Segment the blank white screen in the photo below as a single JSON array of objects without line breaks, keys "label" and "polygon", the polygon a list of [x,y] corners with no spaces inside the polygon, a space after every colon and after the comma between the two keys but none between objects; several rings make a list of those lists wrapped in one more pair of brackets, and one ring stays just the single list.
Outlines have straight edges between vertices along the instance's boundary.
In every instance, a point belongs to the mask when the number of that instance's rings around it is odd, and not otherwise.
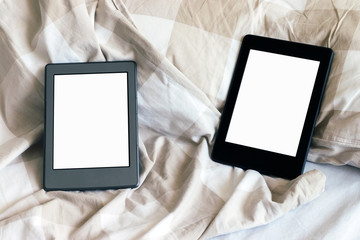
[{"label": "blank white screen", "polygon": [[54,169],[85,168],[112,167],[122,167],[129,166],[128,125],[127,73],[105,73],[103,74],[92,74],[54,75],[54,145],[53,159]]},{"label": "blank white screen", "polygon": [[296,156],[297,151],[305,119],[320,62],[311,60],[276,54],[255,50],[250,51],[243,77],[225,141],[246,146],[292,156]]}]

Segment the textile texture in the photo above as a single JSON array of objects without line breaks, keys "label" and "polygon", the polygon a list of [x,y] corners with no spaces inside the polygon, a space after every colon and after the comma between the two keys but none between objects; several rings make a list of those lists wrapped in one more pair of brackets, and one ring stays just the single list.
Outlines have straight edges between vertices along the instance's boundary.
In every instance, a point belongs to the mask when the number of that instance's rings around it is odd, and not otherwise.
[{"label": "textile texture", "polygon": [[[242,38],[248,33],[330,47],[334,50],[335,56],[308,160],[338,164],[360,165],[358,156],[360,126],[356,118],[360,109],[357,100],[360,71],[358,67],[360,40],[359,14],[360,6],[356,1],[235,1],[208,1],[198,0],[146,1],[96,0],[54,1],[30,0],[21,2],[3,0],[0,8],[0,239],[201,239],[269,223],[319,196],[324,189],[325,177],[319,170],[308,171],[293,181],[264,177],[254,170],[245,171],[213,162],[209,157]],[[138,67],[138,104],[140,171],[140,185],[136,189],[78,192],[46,192],[42,189],[43,149],[42,143],[44,110],[44,67],[48,63],[113,61],[134,60]]]}]

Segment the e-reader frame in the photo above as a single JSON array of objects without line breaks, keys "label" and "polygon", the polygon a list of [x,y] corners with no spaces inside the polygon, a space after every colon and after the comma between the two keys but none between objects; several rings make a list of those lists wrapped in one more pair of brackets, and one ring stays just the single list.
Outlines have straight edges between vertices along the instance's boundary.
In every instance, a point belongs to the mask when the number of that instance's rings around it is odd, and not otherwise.
[{"label": "e-reader frame", "polygon": [[[263,174],[289,179],[293,179],[302,174],[310,145],[311,139],[320,107],[322,97],[330,70],[331,63],[333,58],[333,51],[329,48],[299,43],[270,38],[252,35],[246,35],[243,40],[240,50],[230,86],[213,147],[211,157],[215,161],[221,163],[246,169],[253,169],[258,171]],[[236,144],[225,140],[227,136],[235,105],[243,78],[249,55],[251,50],[267,53],[271,53],[304,59],[320,61],[315,81],[307,111],[295,157],[284,154],[243,145]],[[259,66],[259,71],[261,71],[261,66]]]},{"label": "e-reader frame", "polygon": [[[71,63],[48,64],[45,68],[45,100],[44,153],[43,186],[46,191],[57,190],[97,190],[127,188],[134,188],[138,186],[139,180],[139,165],[138,142],[137,117],[137,76],[136,63],[132,61],[116,61],[112,62]],[[127,84],[127,115],[128,131],[128,162],[127,166],[76,168],[66,168],[54,169],[54,163],[54,82],[56,76],[71,76],[91,74],[95,76],[99,74],[118,74],[125,73]],[[82,88],[86,89],[86,82]],[[81,98],[81,91],[79,91],[79,98]],[[68,137],[71,138],[71,132]]]}]

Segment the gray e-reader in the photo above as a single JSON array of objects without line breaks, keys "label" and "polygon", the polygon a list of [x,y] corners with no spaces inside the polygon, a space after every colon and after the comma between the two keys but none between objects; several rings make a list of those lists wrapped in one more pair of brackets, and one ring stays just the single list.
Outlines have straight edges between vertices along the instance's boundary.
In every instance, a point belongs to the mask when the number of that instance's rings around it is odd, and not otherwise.
[{"label": "gray e-reader", "polygon": [[309,148],[321,101],[328,77],[333,56],[333,51],[329,48],[251,35],[246,35],[243,40],[217,133],[211,155],[212,159],[218,162],[247,169],[253,169],[265,174],[289,179],[293,179],[302,173]]},{"label": "gray e-reader", "polygon": [[93,190],[127,188],[137,187],[139,180],[138,141],[137,120],[137,90],[136,63],[131,61],[117,61],[115,62],[75,63],[53,64],[48,64],[45,69],[45,123],[44,146],[44,176],[43,181],[45,190]]}]

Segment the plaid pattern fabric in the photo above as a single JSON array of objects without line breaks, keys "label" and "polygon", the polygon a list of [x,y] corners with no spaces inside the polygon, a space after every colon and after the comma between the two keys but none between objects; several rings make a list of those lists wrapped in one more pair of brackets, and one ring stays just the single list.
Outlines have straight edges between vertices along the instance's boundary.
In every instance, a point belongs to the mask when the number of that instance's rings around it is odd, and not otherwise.
[{"label": "plaid pattern fabric", "polygon": [[[360,165],[356,158],[358,145],[357,132],[359,128],[356,117],[359,110],[356,99],[359,74],[359,31],[360,5],[355,1],[254,1],[205,1],[175,0],[171,1],[117,0],[36,1],[23,2],[3,1],[0,7],[0,132],[0,237],[7,238],[47,239],[51,238],[82,239],[198,239],[262,225],[281,217],[290,210],[315,198],[323,191],[325,178],[319,171],[310,171],[291,182],[262,176],[254,171],[244,171],[215,163],[210,160],[209,153],[227,92],[242,37],[249,33],[332,47],[335,51],[335,58],[313,141],[309,159],[314,161]],[[44,100],[44,67],[47,63],[69,62],[106,61],[112,60],[135,60],[138,66],[139,140],[141,171],[141,183],[137,189],[85,192],[46,192],[42,190],[42,144]]]},{"label": "plaid pattern fabric", "polygon": [[[309,156],[309,160],[317,162],[330,163],[339,165],[349,164],[360,168],[358,152],[360,146],[359,135],[360,126],[357,119],[357,115],[360,110],[357,100],[360,69],[357,64],[360,57],[360,4],[354,1],[346,2],[337,1],[335,5],[328,1],[299,1],[295,2],[287,1],[261,1],[261,4],[234,0],[225,2],[197,1],[175,1],[171,11],[164,13],[156,13],[159,6],[150,2],[146,3],[139,1],[127,1],[126,5],[131,13],[136,25],[155,46],[190,80],[205,93],[211,102],[220,110],[224,103],[236,57],[242,37],[249,33],[329,47],[334,50],[335,56],[315,132]],[[157,34],[151,29],[165,29],[166,34]]]}]

